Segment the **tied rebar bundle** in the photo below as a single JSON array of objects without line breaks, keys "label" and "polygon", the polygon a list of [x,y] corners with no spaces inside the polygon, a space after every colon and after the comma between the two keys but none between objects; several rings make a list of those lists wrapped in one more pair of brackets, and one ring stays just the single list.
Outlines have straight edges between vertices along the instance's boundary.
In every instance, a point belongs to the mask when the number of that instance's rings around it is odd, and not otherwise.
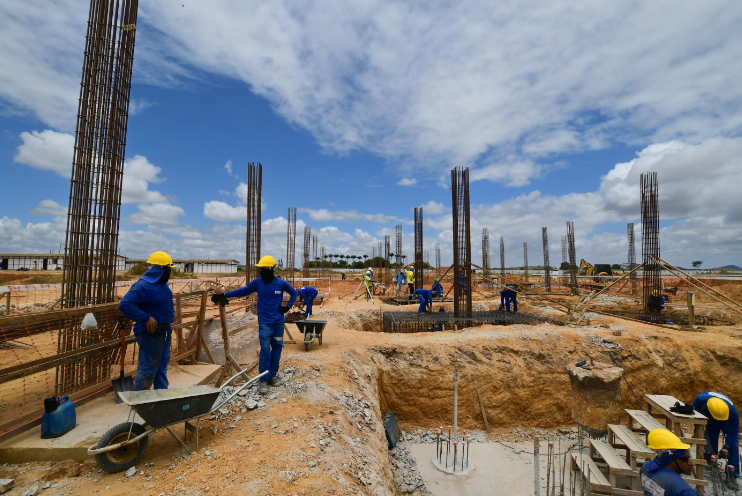
[{"label": "tied rebar bundle", "polygon": [[414,207],[414,252],[415,262],[414,279],[415,289],[421,289],[424,285],[424,273],[423,232],[423,207]]},{"label": "tied rebar bundle", "polygon": [[260,259],[261,235],[262,171],[262,165],[259,161],[256,167],[255,163],[248,163],[248,173],[246,229],[246,265],[245,269],[247,284],[258,276],[259,269],[255,266]]},{"label": "tied rebar bundle", "polygon": [[469,318],[472,314],[472,302],[471,297],[472,287],[470,262],[471,262],[470,204],[469,187],[469,168],[457,167],[451,171],[452,195],[453,225],[454,271],[454,312],[457,317]]},{"label": "tied rebar bundle", "polygon": [[473,311],[470,317],[458,317],[452,312],[435,312],[427,313],[405,312],[384,312],[382,322],[383,332],[402,333],[427,332],[443,330],[453,330],[455,326],[459,328],[474,327],[487,324],[500,325],[507,325],[520,324],[535,325],[549,321],[547,319],[521,313],[510,313],[502,311]]},{"label": "tied rebar bundle", "polygon": [[570,288],[573,295],[579,295],[579,289],[577,279],[577,270],[576,259],[575,244],[574,223],[570,221],[567,221],[567,242],[569,261]]},{"label": "tied rebar bundle", "polygon": [[[627,223],[628,249],[628,257],[629,271],[633,271],[636,267],[635,242],[635,238],[634,223]],[[631,284],[631,289],[632,295],[636,295],[637,291],[637,279],[636,272],[632,272],[629,276]]]},{"label": "tied rebar bundle", "polygon": [[[662,287],[661,280],[661,268],[655,260],[660,258],[659,222],[658,199],[658,184],[656,171],[642,174],[640,178],[641,192],[642,249],[642,256],[644,265],[643,272],[643,302],[645,315],[653,322],[659,322],[660,316],[660,310],[659,300]],[[650,297],[653,293],[655,295],[650,304]]]},{"label": "tied rebar bundle", "polygon": [[488,228],[482,228],[482,267],[487,270],[491,269],[490,262],[490,256],[489,237]]},{"label": "tied rebar bundle", "polygon": [[396,236],[395,241],[396,241],[395,264],[397,268],[402,267],[402,242],[403,238],[402,229],[402,225],[398,224],[396,227]]},{"label": "tied rebar bundle", "polygon": [[303,249],[302,253],[303,261],[303,277],[308,278],[310,274],[309,273],[310,241],[311,242],[311,226],[305,226],[304,230]]},{"label": "tied rebar bundle", "polygon": [[545,282],[546,292],[551,292],[551,278],[550,269],[551,271],[549,256],[548,236],[547,231],[547,227],[543,227],[542,230],[543,252],[544,256],[544,260]]},{"label": "tied rebar bundle", "polygon": [[287,237],[287,246],[286,278],[287,282],[294,286],[295,280],[294,269],[295,271],[295,251],[296,229],[296,208],[289,207],[288,210]]}]

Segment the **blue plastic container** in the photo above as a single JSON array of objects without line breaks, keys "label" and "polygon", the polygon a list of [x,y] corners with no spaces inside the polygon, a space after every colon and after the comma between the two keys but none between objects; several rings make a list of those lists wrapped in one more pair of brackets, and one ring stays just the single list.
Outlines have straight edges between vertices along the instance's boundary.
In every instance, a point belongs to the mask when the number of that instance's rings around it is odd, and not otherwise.
[{"label": "blue plastic container", "polygon": [[76,415],[74,403],[70,401],[68,396],[64,396],[58,400],[53,396],[49,396],[44,401],[45,411],[42,416],[41,431],[41,438],[56,438],[61,436],[76,426]]}]

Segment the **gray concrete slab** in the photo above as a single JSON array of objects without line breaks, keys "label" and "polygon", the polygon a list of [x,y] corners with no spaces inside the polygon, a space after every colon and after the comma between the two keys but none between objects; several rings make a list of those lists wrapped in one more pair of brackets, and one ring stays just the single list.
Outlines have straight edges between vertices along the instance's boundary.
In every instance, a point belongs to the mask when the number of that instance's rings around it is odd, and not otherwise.
[{"label": "gray concrete slab", "polygon": [[[525,452],[533,452],[533,442],[527,443],[505,443],[523,451],[520,454],[498,443],[472,443],[470,450],[470,459],[476,463],[476,469],[466,478],[443,473],[434,466],[432,461],[435,451],[435,444],[410,444],[409,449],[416,459],[421,476],[431,494],[437,496],[532,496],[534,492],[534,456]],[[546,494],[546,478],[547,456],[541,456],[540,472],[542,495]],[[540,444],[542,455],[547,452],[547,441]],[[566,486],[569,487],[569,465],[564,473],[567,480]],[[562,442],[562,453],[567,449],[567,445]],[[561,477],[557,475],[557,487]]]},{"label": "gray concrete slab", "polygon": [[[100,437],[109,429],[115,425],[126,421],[130,409],[125,405],[116,403],[112,392],[85,404],[76,409],[77,423],[76,427],[58,439],[41,439],[40,425],[0,444],[0,463],[20,463],[34,461],[49,461],[72,460],[81,461],[91,458],[87,453],[88,447],[97,443]],[[170,387],[181,387],[208,383],[215,378],[221,369],[219,365],[204,364],[194,365],[184,365],[170,364],[168,376]]]}]

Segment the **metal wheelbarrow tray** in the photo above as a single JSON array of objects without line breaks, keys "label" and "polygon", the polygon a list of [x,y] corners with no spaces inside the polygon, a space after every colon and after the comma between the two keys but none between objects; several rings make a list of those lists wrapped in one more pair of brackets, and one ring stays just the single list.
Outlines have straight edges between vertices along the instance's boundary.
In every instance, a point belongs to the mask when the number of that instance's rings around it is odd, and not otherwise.
[{"label": "metal wheelbarrow tray", "polygon": [[332,314],[330,314],[326,320],[301,320],[293,322],[303,334],[303,341],[306,351],[310,351],[311,345],[315,338],[318,339],[320,346],[322,343],[322,337],[323,331]]},{"label": "metal wheelbarrow tray", "polygon": [[[97,445],[88,448],[88,454],[95,456],[96,461],[101,468],[109,472],[120,472],[134,466],[143,456],[148,444],[148,436],[160,428],[165,428],[186,450],[190,451],[186,444],[171,429],[172,425],[196,419],[195,434],[197,450],[200,424],[201,418],[219,409],[241,391],[268,373],[268,370],[247,381],[221,402],[216,403],[217,399],[227,385],[241,375],[247,376],[246,370],[242,370],[229,379],[219,388],[204,385],[160,390],[129,391],[119,393],[122,401],[131,408],[127,421],[111,428],[102,436]],[[133,422],[137,414],[143,419],[144,424]]]}]

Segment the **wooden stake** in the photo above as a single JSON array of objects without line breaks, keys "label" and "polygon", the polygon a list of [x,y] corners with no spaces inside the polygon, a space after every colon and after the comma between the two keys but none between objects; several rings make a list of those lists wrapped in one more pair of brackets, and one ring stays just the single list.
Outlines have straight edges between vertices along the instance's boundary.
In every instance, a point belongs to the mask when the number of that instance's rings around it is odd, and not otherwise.
[{"label": "wooden stake", "polygon": [[488,420],[486,414],[485,408],[484,408],[482,396],[479,390],[477,390],[477,393],[481,412],[484,422],[485,428],[485,432],[489,432]]}]

